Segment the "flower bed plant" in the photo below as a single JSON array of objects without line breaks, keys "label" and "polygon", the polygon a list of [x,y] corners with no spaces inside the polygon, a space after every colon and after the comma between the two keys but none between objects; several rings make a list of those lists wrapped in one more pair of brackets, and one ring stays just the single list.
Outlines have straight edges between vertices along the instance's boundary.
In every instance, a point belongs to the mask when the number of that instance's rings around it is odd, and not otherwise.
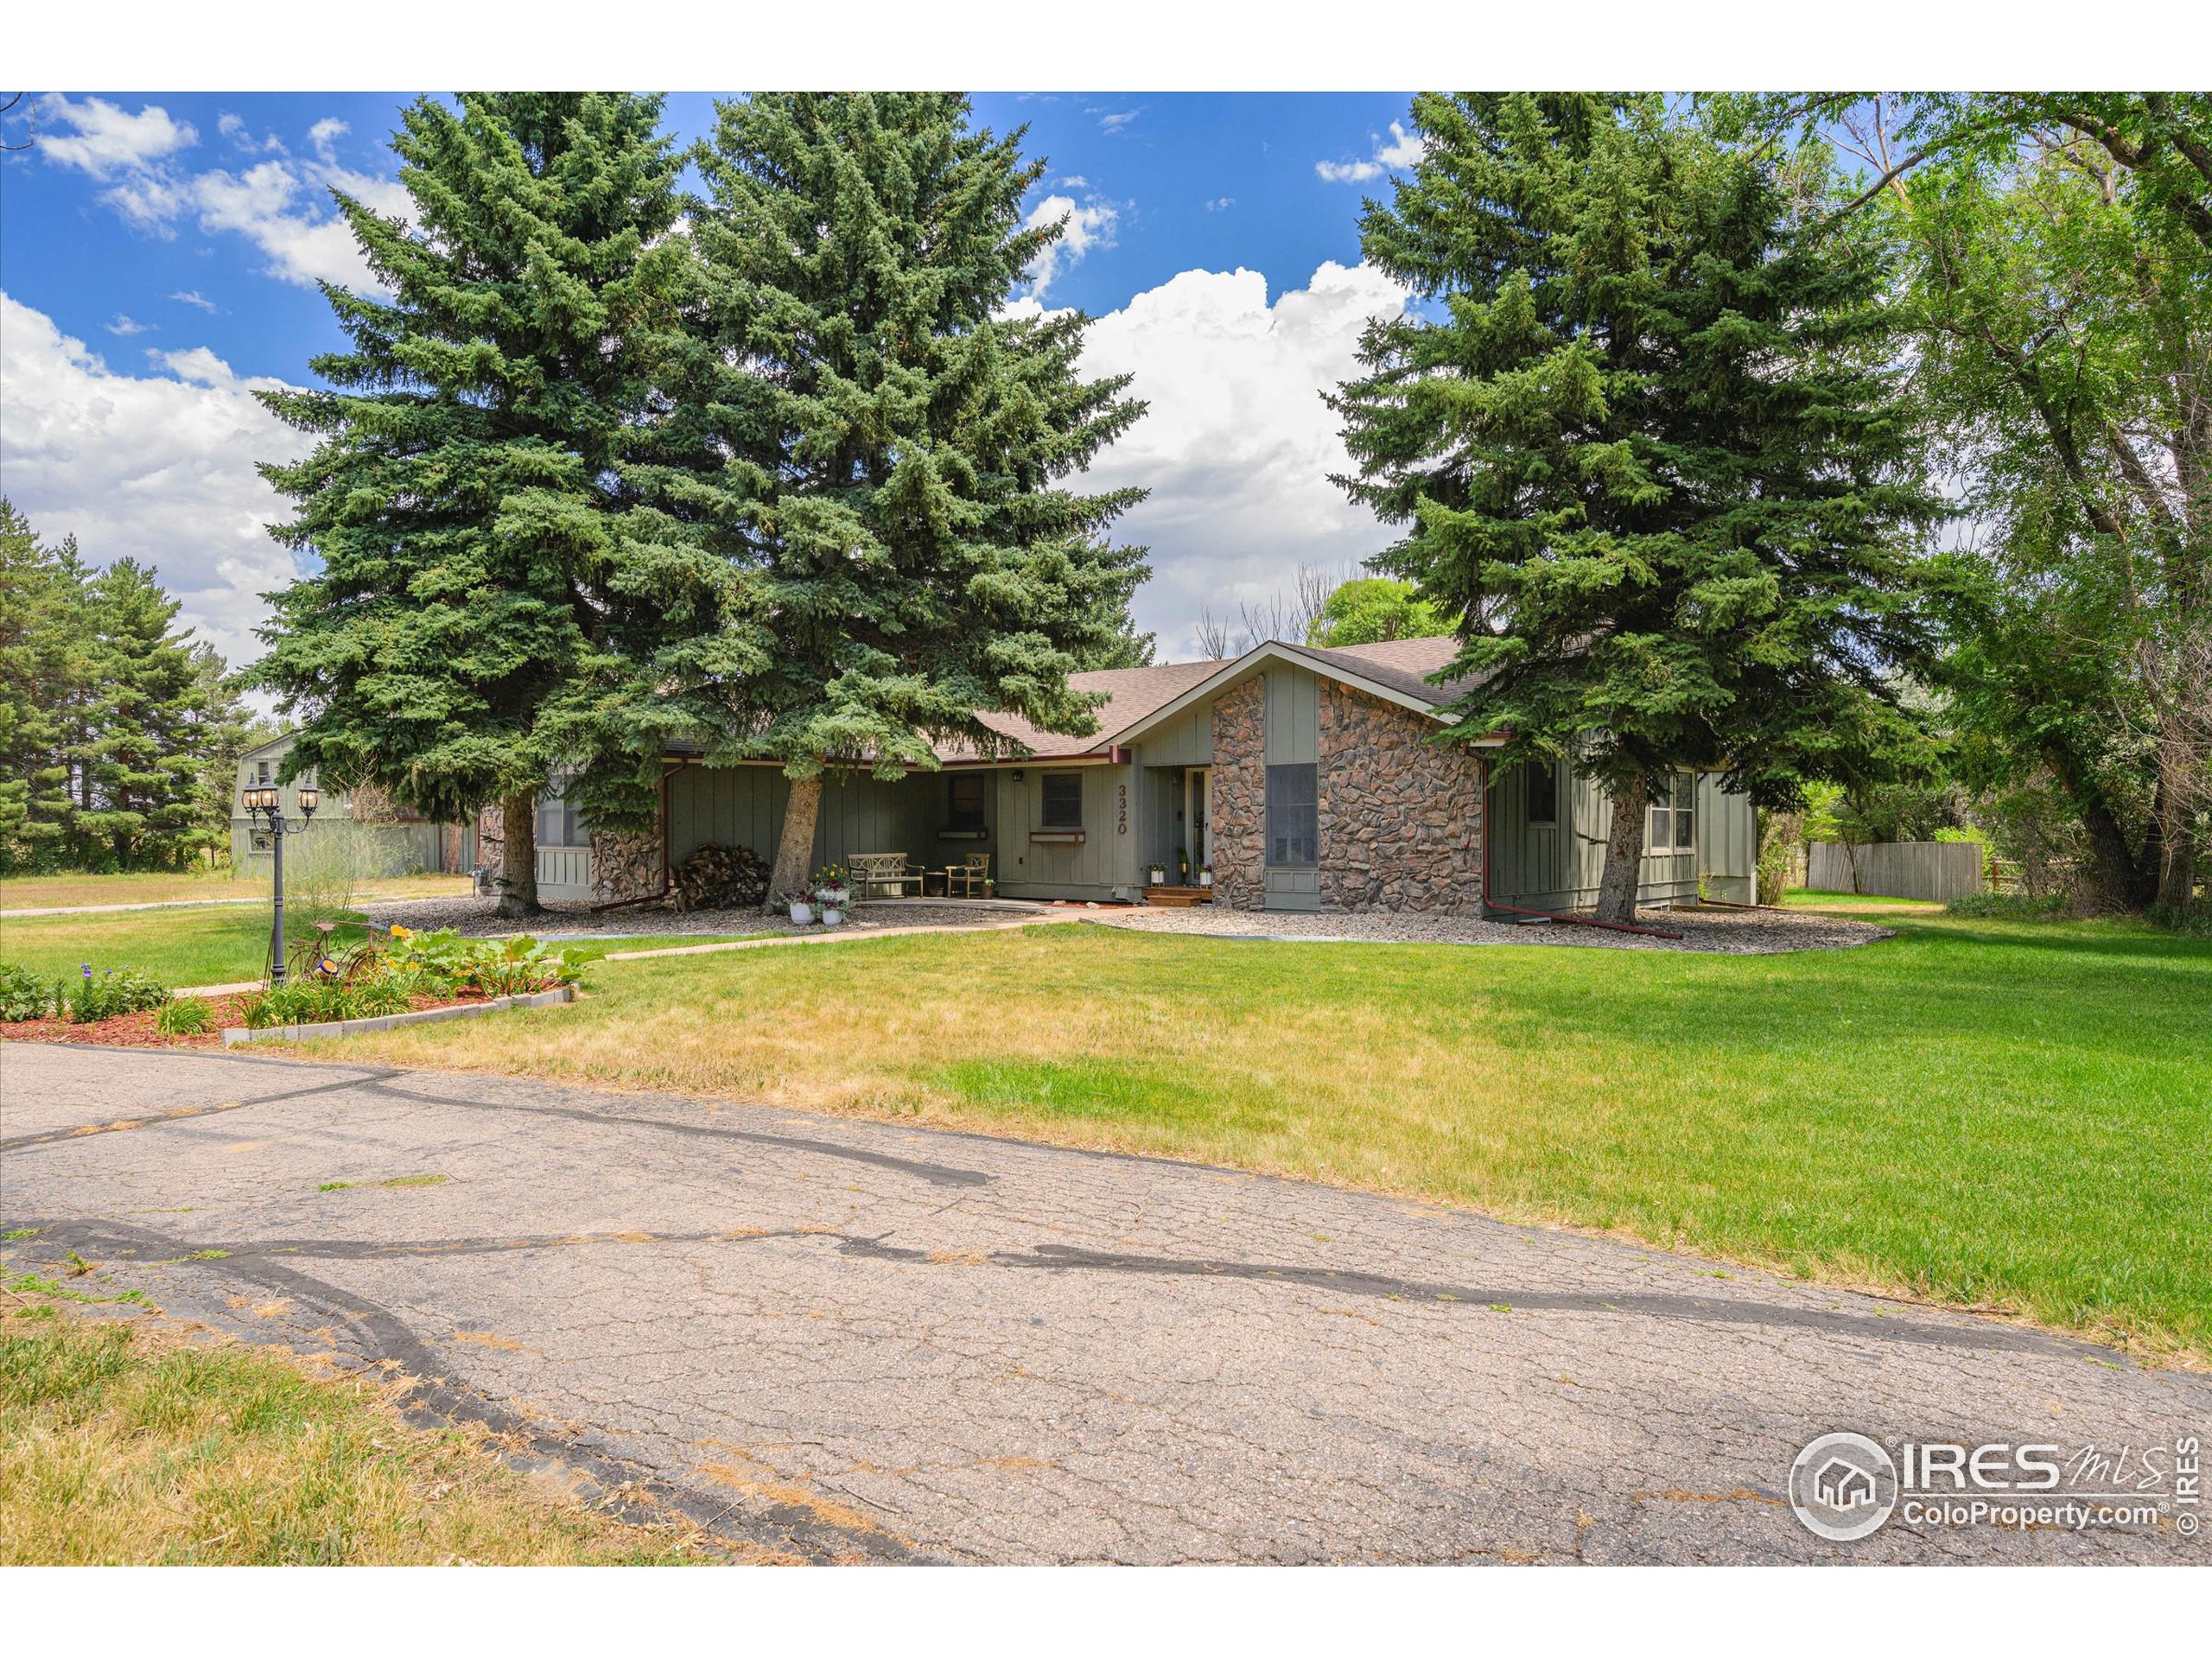
[{"label": "flower bed plant", "polygon": [[175,998],[168,988],[141,970],[124,967],[72,980],[47,981],[22,969],[0,964],[0,1020],[13,1027],[7,1034],[29,1040],[103,1041],[132,1046],[163,1042],[190,1046],[219,1040],[225,1027],[255,1028],[335,1022],[537,993],[578,982],[582,969],[575,955],[527,937],[491,941],[462,938],[449,930],[423,935],[399,926],[383,936],[339,946],[327,925],[296,944],[284,982],[238,996]]}]

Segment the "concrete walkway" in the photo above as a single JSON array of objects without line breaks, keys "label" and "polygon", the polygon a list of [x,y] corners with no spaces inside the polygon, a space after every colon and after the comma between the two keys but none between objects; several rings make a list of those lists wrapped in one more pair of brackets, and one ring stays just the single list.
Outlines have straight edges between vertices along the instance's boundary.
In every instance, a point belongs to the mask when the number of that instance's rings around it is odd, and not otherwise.
[{"label": "concrete walkway", "polygon": [[726,1533],[811,1559],[982,1561],[2203,1561],[2207,1547],[2165,1525],[2106,1531],[1889,1524],[1859,1544],[1827,1544],[1802,1528],[1779,1495],[1797,1451],[1835,1429],[1899,1440],[2155,1446],[2212,1429],[2212,1377],[2139,1370],[2113,1351],[1987,1319],[1797,1283],[1618,1243],[1240,1173],[735,1104],[347,1065],[0,1044],[0,1230],[8,1268],[54,1272],[71,1249],[97,1266],[69,1284],[95,1294],[142,1286],[169,1318],[412,1373],[422,1414],[491,1424],[583,1484],[681,1510]]}]

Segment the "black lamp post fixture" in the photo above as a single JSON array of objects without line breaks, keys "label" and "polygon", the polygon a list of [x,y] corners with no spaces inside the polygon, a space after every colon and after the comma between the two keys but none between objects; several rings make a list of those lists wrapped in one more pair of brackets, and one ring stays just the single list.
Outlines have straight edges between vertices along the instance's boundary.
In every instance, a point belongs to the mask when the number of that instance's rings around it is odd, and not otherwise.
[{"label": "black lamp post fixture", "polygon": [[301,786],[296,792],[302,817],[297,824],[289,823],[283,815],[280,789],[273,786],[259,786],[241,790],[241,800],[251,819],[264,819],[270,836],[273,856],[273,901],[272,947],[270,977],[271,986],[283,984],[285,976],[283,841],[287,834],[298,834],[307,828],[320,804],[319,788]]}]

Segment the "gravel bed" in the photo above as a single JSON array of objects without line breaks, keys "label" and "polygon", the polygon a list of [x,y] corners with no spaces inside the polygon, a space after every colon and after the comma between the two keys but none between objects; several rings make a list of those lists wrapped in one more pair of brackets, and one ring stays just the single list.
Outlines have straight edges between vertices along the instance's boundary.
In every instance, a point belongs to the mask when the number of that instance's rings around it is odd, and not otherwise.
[{"label": "gravel bed", "polygon": [[1360,942],[1541,944],[1624,950],[1682,950],[1737,954],[1765,954],[1853,947],[1891,937],[1891,931],[1857,921],[1779,911],[1713,909],[1640,911],[1639,925],[1682,933],[1679,941],[1568,924],[1505,922],[1399,912],[1331,914],[1236,911],[1211,904],[1191,907],[1102,910],[1085,918],[1098,924],[1142,931],[1241,938]]},{"label": "gravel bed", "polygon": [[[469,895],[465,897],[365,901],[359,907],[372,923],[387,925],[396,923],[423,931],[449,927],[468,937],[493,937],[525,931],[537,938],[558,940],[589,937],[735,936],[779,932],[822,932],[819,922],[800,929],[791,923],[785,912],[766,917],[756,908],[704,910],[677,913],[647,906],[595,913],[584,906],[548,906],[543,915],[525,925],[496,918],[494,897]],[[1049,907],[1005,901],[906,901],[863,902],[847,912],[840,932],[924,926],[970,927],[1007,922],[1047,911]]]}]

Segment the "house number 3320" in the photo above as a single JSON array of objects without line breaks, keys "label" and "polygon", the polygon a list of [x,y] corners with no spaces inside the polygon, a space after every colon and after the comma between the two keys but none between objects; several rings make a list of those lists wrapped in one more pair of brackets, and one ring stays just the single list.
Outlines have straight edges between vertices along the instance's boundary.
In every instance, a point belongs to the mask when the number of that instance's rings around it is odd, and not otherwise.
[{"label": "house number 3320", "polygon": [[1128,785],[1122,785],[1117,786],[1117,835],[1126,835],[1128,829]]}]

